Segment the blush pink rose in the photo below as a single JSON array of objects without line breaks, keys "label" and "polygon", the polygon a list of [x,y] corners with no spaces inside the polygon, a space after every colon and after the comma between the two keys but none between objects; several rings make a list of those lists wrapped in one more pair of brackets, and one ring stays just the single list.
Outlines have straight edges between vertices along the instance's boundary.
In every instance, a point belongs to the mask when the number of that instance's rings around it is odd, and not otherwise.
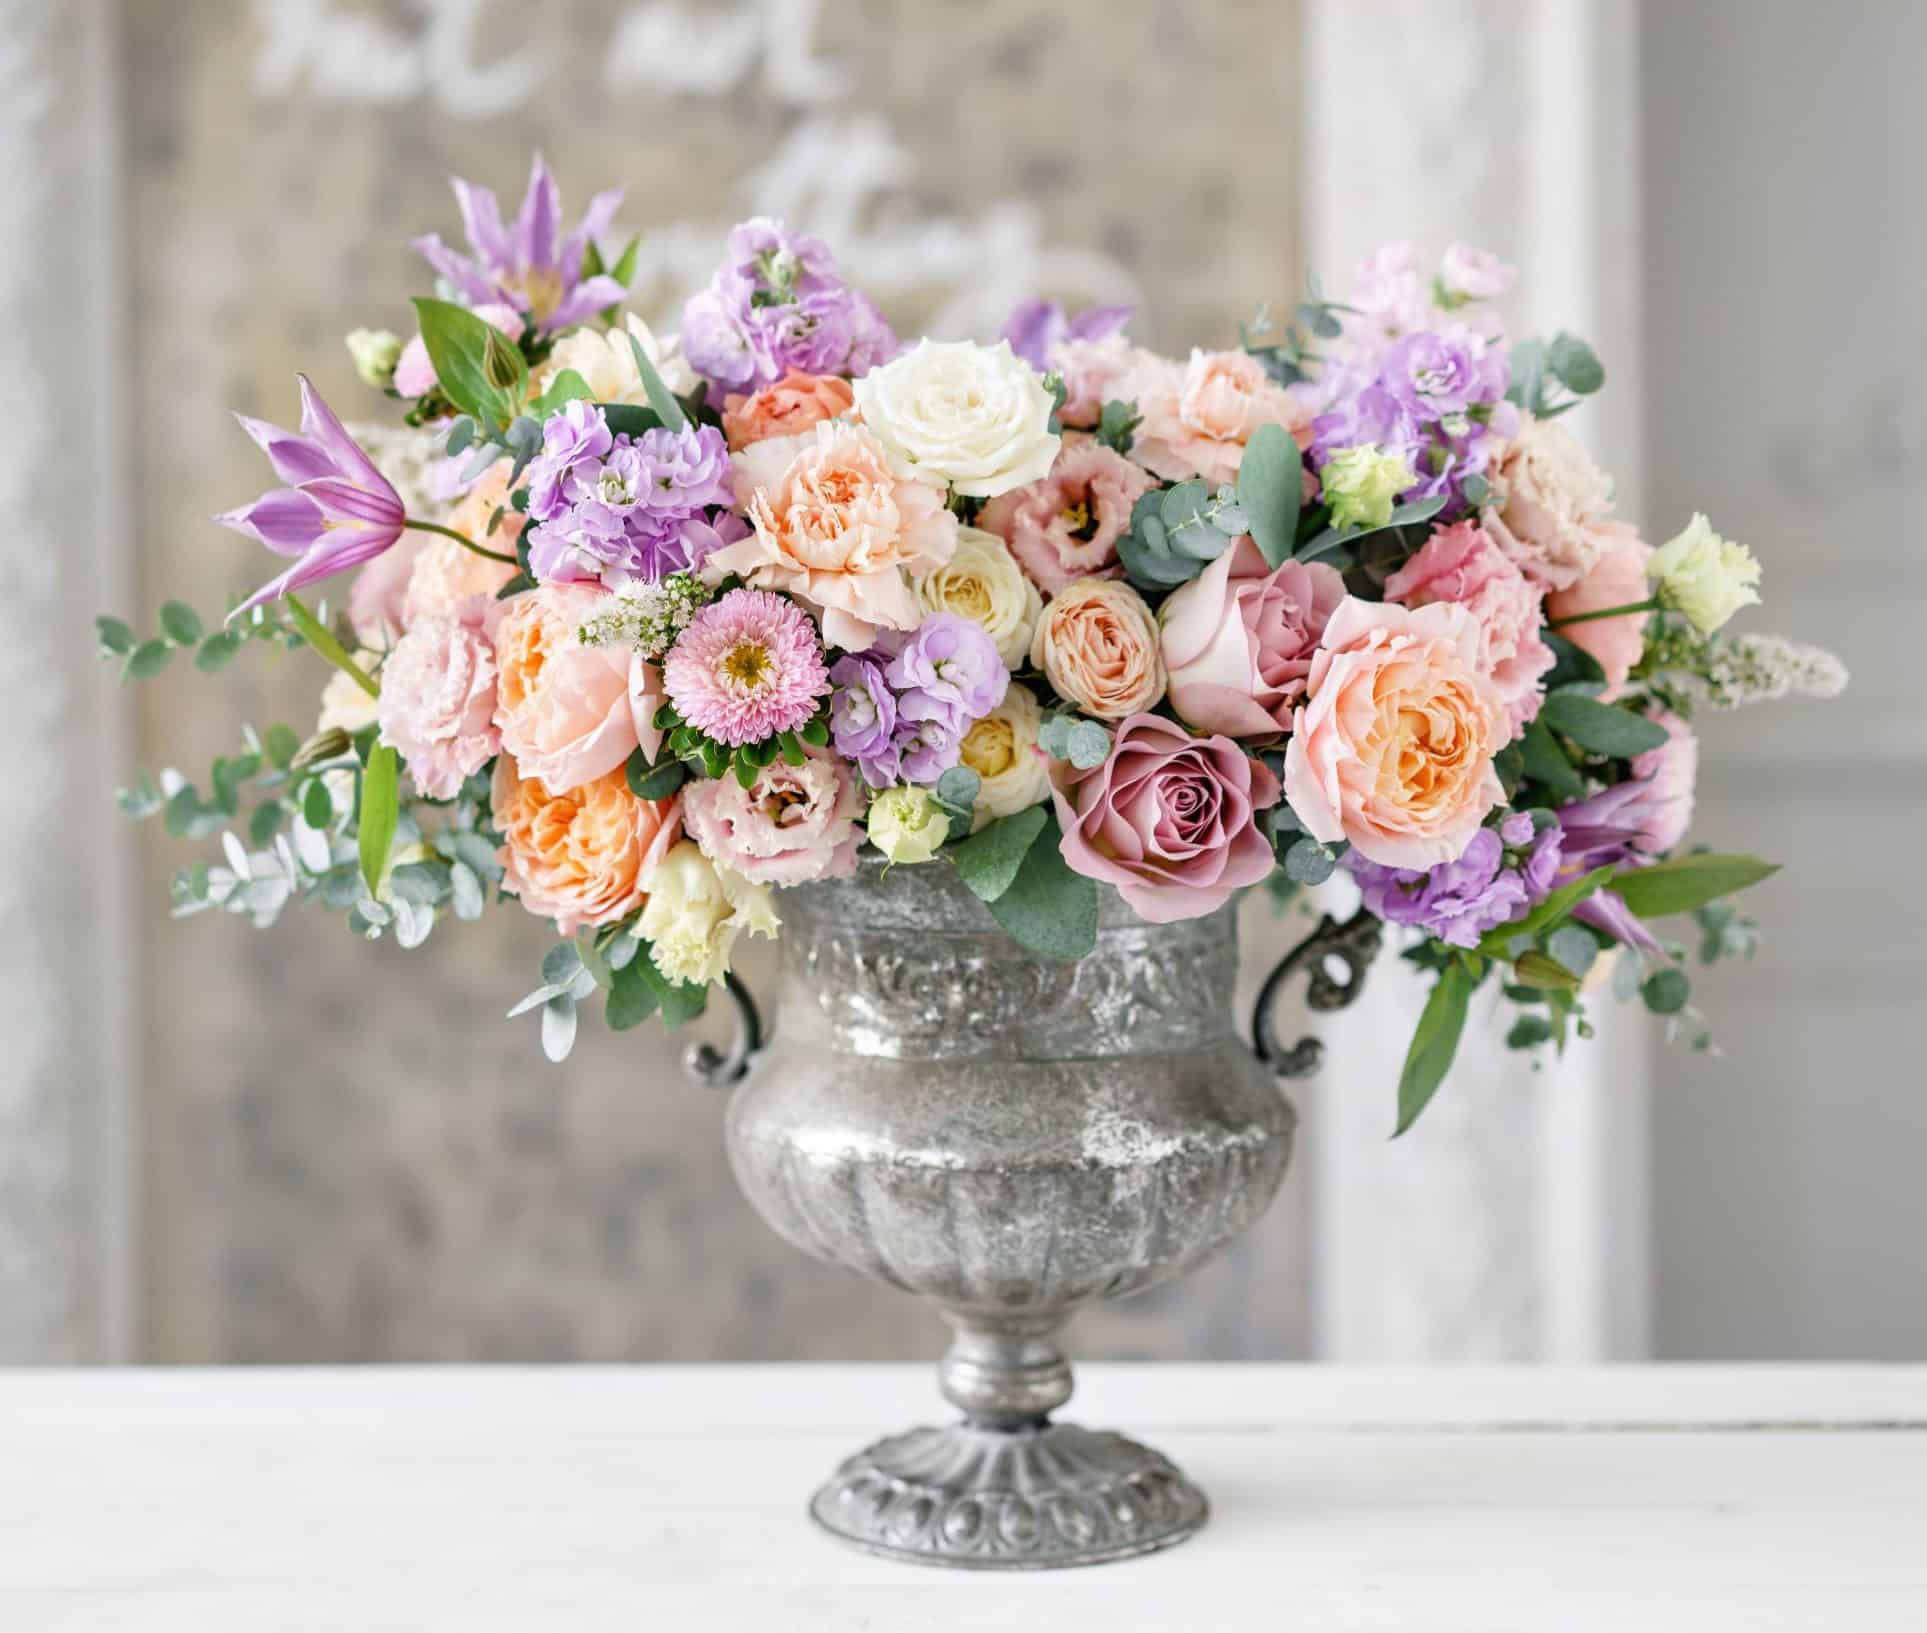
[{"label": "blush pink rose", "polygon": [[762,770],[750,788],[744,789],[733,775],[689,782],[683,792],[684,821],[689,835],[710,860],[758,884],[786,886],[852,874],[862,836],[855,824],[864,803],[847,764],[829,751],[809,749],[804,764],[793,767],[780,758]]},{"label": "blush pink rose", "polygon": [[1542,701],[1539,679],[1555,664],[1555,654],[1540,636],[1544,621],[1540,592],[1480,526],[1468,520],[1434,532],[1418,553],[1385,582],[1385,600],[1415,608],[1444,602],[1463,606],[1476,620],[1480,629],[1479,660],[1504,709],[1504,738],[1510,742],[1537,714]]},{"label": "blush pink rose", "polygon": [[1129,530],[1132,510],[1139,497],[1156,485],[1143,470],[1110,448],[1087,437],[1067,436],[1047,477],[989,500],[978,515],[978,526],[1003,538],[1021,567],[1046,595],[1054,595],[1077,578],[1122,576],[1116,549],[1118,540]]},{"label": "blush pink rose", "polygon": [[1303,698],[1313,655],[1329,618],[1346,594],[1341,574],[1326,564],[1287,561],[1275,570],[1268,567],[1255,542],[1246,535],[1218,557],[1196,579],[1172,592],[1161,609],[1161,643],[1168,674],[1168,698],[1177,715],[1196,729],[1242,738],[1274,739],[1289,729],[1293,706]]},{"label": "blush pink rose", "polygon": [[[1553,621],[1648,599],[1646,566],[1652,550],[1628,524],[1606,520],[1592,527],[1598,550],[1597,560],[1587,574],[1569,589],[1554,592],[1546,600],[1546,616]],[[1558,632],[1590,654],[1606,673],[1607,689],[1601,696],[1609,701],[1618,696],[1644,649],[1647,614],[1640,613],[1570,625]]]},{"label": "blush pink rose", "polygon": [[791,369],[783,378],[751,394],[730,393],[725,397],[722,421],[727,444],[732,453],[770,438],[800,435],[822,422],[847,413],[853,405],[853,392],[848,382],[836,376],[818,376]]},{"label": "blush pink rose", "polygon": [[581,928],[618,922],[643,905],[648,896],[642,882],[651,867],[665,856],[681,835],[681,801],[644,802],[631,794],[622,770],[608,772],[564,793],[552,790],[538,778],[520,776],[510,755],[498,756],[492,783],[492,817],[505,842],[497,855],[504,868],[504,885],[530,913],[553,920],[560,934],[571,935]]},{"label": "blush pink rose", "polygon": [[1275,865],[1272,848],[1257,824],[1257,813],[1278,803],[1279,785],[1270,770],[1226,736],[1194,737],[1174,721],[1139,713],[1117,726],[1109,758],[1093,770],[1079,771],[1067,761],[1051,762],[1052,795],[1062,832],[1060,850],[1066,864],[1078,873],[1112,885],[1141,919],[1161,923],[1199,916],[1221,908],[1236,889],[1262,881]]},{"label": "blush pink rose", "polygon": [[1668,742],[1634,757],[1630,764],[1633,779],[1643,786],[1643,796],[1625,812],[1639,827],[1639,837],[1634,842],[1639,849],[1655,854],[1670,851],[1683,840],[1694,815],[1698,754],[1697,736],[1680,717],[1662,710],[1649,717],[1668,731]]},{"label": "blush pink rose", "polygon": [[1347,840],[1366,859],[1392,867],[1424,870],[1458,858],[1504,792],[1491,762],[1500,743],[1502,708],[1480,664],[1480,629],[1469,611],[1444,601],[1415,610],[1348,597],[1333,614],[1309,674],[1309,699],[1296,711],[1285,763],[1285,797],[1307,832],[1321,841]]},{"label": "blush pink rose", "polygon": [[561,794],[622,766],[639,744],[652,759],[660,746],[660,733],[653,725],[654,708],[661,700],[659,679],[650,684],[654,665],[642,665],[642,675],[632,677],[631,653],[621,647],[585,645],[577,634],[608,592],[587,584],[548,584],[512,597],[504,606],[495,639],[498,680],[495,721],[503,748],[515,758],[523,778],[538,778],[553,793]]},{"label": "blush pink rose", "polygon": [[488,627],[499,615],[498,604],[480,595],[455,612],[425,617],[414,622],[394,647],[382,669],[377,712],[382,739],[399,751],[419,792],[429,799],[451,799],[459,792],[464,781],[497,755],[502,738],[494,722],[498,671]]},{"label": "blush pink rose", "polygon": [[1193,351],[1187,366],[1152,357],[1120,382],[1118,394],[1135,401],[1142,420],[1135,434],[1131,457],[1161,478],[1172,481],[1200,478],[1215,486],[1235,479],[1251,435],[1264,423],[1281,423],[1303,449],[1311,436],[1311,406],[1272,381],[1257,358],[1242,350],[1219,352]]}]

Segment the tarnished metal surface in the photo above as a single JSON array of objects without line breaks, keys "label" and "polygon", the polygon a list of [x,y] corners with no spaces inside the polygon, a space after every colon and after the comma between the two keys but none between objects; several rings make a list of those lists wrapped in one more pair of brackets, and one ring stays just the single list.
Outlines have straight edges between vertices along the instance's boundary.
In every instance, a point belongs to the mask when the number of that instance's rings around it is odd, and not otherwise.
[{"label": "tarnished metal surface", "polygon": [[1167,1545],[1203,1523],[1205,1501],[1163,1457],[1128,1440],[1046,1421],[1072,1390],[1056,1331],[1079,1302],[1138,1291],[1185,1272],[1253,1222],[1275,1195],[1289,1155],[1294,1116],[1271,1076],[1235,1037],[1229,1008],[1237,957],[1233,911],[1168,926],[1147,925],[1105,890],[1096,951],[1075,966],[1038,961],[1009,940],[948,867],[891,869],[869,862],[854,879],[784,892],[784,978],[774,1046],[733,1094],[726,1125],[730,1160],[746,1196],[771,1226],[803,1251],[936,1301],[958,1334],[939,1374],[944,1394],[966,1414],[961,1426],[894,1437],[849,1460],[812,1505],[819,1523],[863,1546],[937,1563],[1016,1568],[1094,1562]]}]

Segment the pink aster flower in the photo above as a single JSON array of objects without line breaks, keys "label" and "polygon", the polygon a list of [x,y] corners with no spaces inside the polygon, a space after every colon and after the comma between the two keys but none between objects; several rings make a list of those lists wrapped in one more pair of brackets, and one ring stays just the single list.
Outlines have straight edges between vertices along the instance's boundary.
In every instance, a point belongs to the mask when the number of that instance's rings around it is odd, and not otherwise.
[{"label": "pink aster flower", "polygon": [[663,662],[665,692],[684,720],[714,739],[735,748],[805,725],[831,687],[816,631],[808,616],[790,600],[765,590],[737,589],[702,610],[690,622]]}]

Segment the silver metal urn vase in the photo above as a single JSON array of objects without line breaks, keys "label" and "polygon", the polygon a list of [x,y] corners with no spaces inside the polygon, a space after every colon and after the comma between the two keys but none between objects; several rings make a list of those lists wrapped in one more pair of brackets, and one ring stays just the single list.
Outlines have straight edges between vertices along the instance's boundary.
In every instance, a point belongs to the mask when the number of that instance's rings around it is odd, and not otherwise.
[{"label": "silver metal urn vase", "polygon": [[1290,1154],[1295,1115],[1273,1079],[1315,1065],[1316,1043],[1278,1049],[1266,1020],[1271,996],[1296,966],[1311,965],[1314,1005],[1336,1008],[1357,988],[1376,924],[1326,922],[1275,971],[1259,1007],[1257,1058],[1234,1033],[1230,1004],[1236,973],[1235,909],[1170,925],[1149,925],[1105,889],[1095,952],[1074,965],[1036,958],[1009,939],[948,866],[885,868],[868,858],[854,878],[784,892],[783,979],[773,1048],[764,1054],[754,1009],[739,986],[745,1030],[729,1058],[699,1049],[691,1067],[716,1082],[740,1078],[727,1111],[727,1152],[742,1190],[766,1222],[800,1250],[935,1301],[954,1331],[939,1386],[962,1420],[892,1435],[851,1456],[813,1497],[810,1513],[825,1530],[879,1554],[970,1568],[1034,1568],[1094,1563],[1163,1548],[1196,1531],[1208,1513],[1204,1495],[1163,1455],[1123,1436],[1053,1419],[1072,1394],[1071,1368],[1057,1340],[1068,1314],[1087,1300],[1137,1292],[1187,1271],[1254,1222],[1274,1197]]}]

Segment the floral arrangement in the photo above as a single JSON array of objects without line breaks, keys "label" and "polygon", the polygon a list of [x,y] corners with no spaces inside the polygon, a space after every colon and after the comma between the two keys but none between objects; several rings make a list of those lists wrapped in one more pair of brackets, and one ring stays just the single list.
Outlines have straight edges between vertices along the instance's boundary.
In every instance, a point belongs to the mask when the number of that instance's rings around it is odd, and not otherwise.
[{"label": "floral arrangement", "polygon": [[[103,618],[102,649],[140,677],[184,647],[215,671],[251,641],[311,649],[333,665],[315,732],[253,731],[200,789],[173,771],[121,795],[183,836],[220,833],[225,859],[179,875],[177,910],[221,909],[267,923],[294,898],[345,912],[354,932],[417,946],[444,912],[466,921],[510,897],[561,933],[530,996],[550,1056],[567,1054],[582,1004],[601,992],[612,1027],[696,1015],[746,936],[778,935],[784,887],[851,874],[865,845],[899,866],[952,866],[1010,936],[1042,956],[1072,961],[1093,947],[1100,883],[1152,922],[1205,914],[1264,882],[1282,897],[1341,873],[1436,979],[1400,1082],[1399,1128],[1416,1117],[1447,1071],[1474,990],[1493,980],[1518,1008],[1514,1046],[1563,1045],[1596,986],[1690,1018],[1684,956],[1655,923],[1690,914],[1705,958],[1752,952],[1754,930],[1727,898],[1774,870],[1754,858],[1684,849],[1697,763],[1692,711],[1841,689],[1845,671],[1822,651],[1723,627],[1758,596],[1759,565],[1698,515],[1656,550],[1611,509],[1612,486],[1560,418],[1605,377],[1582,340],[1508,341],[1497,308],[1514,275],[1493,256],[1455,245],[1429,277],[1409,245],[1373,256],[1344,304],[1313,295],[1280,327],[1258,320],[1233,348],[1165,358],[1127,337],[1129,312],[1025,304],[995,344],[926,339],[906,348],[819,241],[764,219],[742,224],[671,338],[622,310],[632,255],[602,258],[618,195],[600,194],[572,231],[540,158],[512,225],[487,190],[455,182],[470,249],[416,240],[439,280],[411,339],[361,329],[347,340],[358,370],[446,448],[408,502],[303,377],[299,432],[242,418],[282,485],[219,519],[288,561],[211,633],[178,601],[150,640]],[[357,567],[342,606],[307,605],[304,591]]]}]

